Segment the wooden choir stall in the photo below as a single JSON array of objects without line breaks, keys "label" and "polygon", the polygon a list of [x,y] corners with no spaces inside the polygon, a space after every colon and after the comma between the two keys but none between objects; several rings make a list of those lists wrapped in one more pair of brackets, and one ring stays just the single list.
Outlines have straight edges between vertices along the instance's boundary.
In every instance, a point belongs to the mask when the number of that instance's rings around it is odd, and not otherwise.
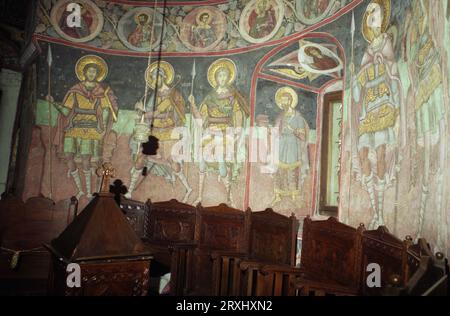
[{"label": "wooden choir stall", "polygon": [[[382,226],[375,230],[366,230],[364,225],[354,228],[339,222],[334,217],[327,220],[313,220],[309,217],[305,218],[303,227],[301,263],[299,267],[295,265],[295,259],[298,221],[294,216],[288,217],[275,213],[271,208],[261,212],[243,211],[231,208],[224,204],[212,207],[191,206],[172,200],[168,202],[148,202],[142,215],[144,219],[145,242],[155,249],[159,249],[160,255],[155,257],[156,262],[160,259],[171,274],[170,295],[266,296],[353,295],[430,295],[447,293],[448,281],[448,269],[446,260],[441,253],[433,255],[426,240],[420,239],[416,245],[408,235],[403,242]],[[381,287],[369,288],[366,283],[368,275],[367,267],[369,263],[377,263],[381,268]],[[134,202],[123,199],[121,206],[125,211]],[[177,218],[172,215],[178,212],[184,215]]]},{"label": "wooden choir stall", "polygon": [[[401,241],[382,226],[375,230],[366,230],[363,224],[356,228],[340,223],[334,218],[323,220],[304,219],[302,237],[301,262],[296,264],[298,221],[294,215],[285,216],[268,209],[262,211],[240,210],[223,205],[205,207],[200,204],[195,207],[175,200],[143,203],[109,193],[109,179],[114,173],[110,164],[97,171],[103,177],[101,190],[78,215],[76,199],[63,206],[57,206],[50,200],[42,198],[31,199],[25,203],[11,196],[0,201],[2,218],[8,219],[1,225],[0,288],[2,293],[36,295],[158,295],[159,277],[171,274],[166,291],[170,295],[258,296],[365,295],[445,295],[448,291],[448,263],[442,253],[433,254],[426,240],[420,238],[416,244],[409,235]],[[72,262],[81,267],[81,288],[67,287],[67,266]],[[370,272],[366,269],[371,262],[381,267],[381,287],[367,287],[366,280]]]}]

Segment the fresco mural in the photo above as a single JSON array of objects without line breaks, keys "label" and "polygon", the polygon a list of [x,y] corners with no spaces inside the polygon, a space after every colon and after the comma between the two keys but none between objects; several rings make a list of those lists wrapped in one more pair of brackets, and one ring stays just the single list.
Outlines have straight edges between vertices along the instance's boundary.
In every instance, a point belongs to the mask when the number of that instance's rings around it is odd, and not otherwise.
[{"label": "fresco mural", "polygon": [[[337,148],[341,149],[339,219],[354,226],[364,223],[370,229],[385,224],[397,236],[425,237],[438,250],[449,251],[449,202],[446,193],[449,189],[449,106],[448,59],[449,35],[448,6],[445,1],[415,0],[396,1],[382,0],[231,0],[226,3],[183,6],[172,3],[164,8],[152,1],[127,4],[118,1],[80,0],[84,19],[80,28],[66,29],[63,1],[40,0],[34,38],[41,51],[38,68],[36,116],[30,150],[34,150],[27,167],[24,198],[40,194],[60,201],[76,195],[84,206],[98,187],[92,172],[101,161],[112,162],[132,199],[159,201],[174,198],[189,204],[215,205],[224,202],[239,208],[249,207],[258,211],[270,206],[280,213],[300,217],[318,214],[323,98],[327,92],[344,90],[342,138]],[[140,149],[150,135],[160,139],[157,155],[143,156]],[[176,158],[172,153],[183,152]]]},{"label": "fresco mural", "polygon": [[[194,204],[196,204],[202,201],[206,172],[211,171],[219,174],[219,180],[224,184],[226,191],[226,200],[229,205],[235,206],[232,196],[231,189],[232,182],[234,182],[242,167],[242,160],[238,157],[245,157],[244,136],[243,131],[248,124],[249,109],[247,101],[241,92],[235,88],[234,83],[236,76],[237,68],[233,61],[226,58],[215,60],[208,68],[207,77],[209,83],[212,89],[197,107],[194,95],[189,95],[189,100],[194,118],[200,120],[201,127],[205,128],[210,132],[200,139],[202,152],[199,159],[199,171],[198,196]],[[219,144],[219,146],[212,146],[211,151],[205,150],[211,144]],[[231,135],[226,130],[231,127],[235,129]],[[230,154],[230,146],[233,147]],[[195,131],[193,135],[198,135]]]},{"label": "fresco mural", "polygon": [[239,29],[243,38],[252,43],[259,43],[267,41],[274,37],[281,25],[284,15],[284,7],[281,1],[275,0],[254,0],[249,3],[246,6],[243,10],[239,23]]},{"label": "fresco mural", "polygon": [[126,47],[136,51],[149,51],[158,45],[161,39],[162,25],[162,17],[160,13],[148,8],[134,8],[126,13],[120,20],[118,23],[117,31],[119,38]]},{"label": "fresco mural", "polygon": [[279,160],[274,191],[275,195],[272,205],[275,205],[281,201],[282,197],[286,196],[294,200],[300,196],[304,180],[310,169],[308,147],[309,128],[307,122],[296,108],[298,104],[298,97],[296,92],[290,87],[283,87],[277,90],[275,97],[276,104],[282,112],[278,116],[276,120],[275,125],[280,135],[279,142],[279,151],[278,149]]},{"label": "fresco mural", "polygon": [[[279,55],[279,59],[271,59],[271,62],[265,66],[265,72],[276,74],[318,89],[323,86],[332,79],[337,79],[342,77],[343,64],[337,45],[326,40],[321,39],[317,41],[318,39],[305,38],[298,41],[298,45],[291,46],[284,50]],[[305,51],[312,55],[310,57]]]},{"label": "fresco mural", "polygon": [[183,20],[180,33],[180,38],[185,46],[186,46],[193,51],[205,51],[213,49],[223,38],[225,34],[227,26],[226,18],[220,10],[214,7],[205,6],[192,10]]},{"label": "fresco mural", "polygon": [[[196,58],[193,64],[186,63],[186,58],[138,58],[95,53],[108,65],[108,76],[104,80],[114,93],[118,107],[117,119],[112,122],[111,132],[103,139],[98,160],[109,161],[117,168],[119,177],[128,188],[127,196],[142,201],[150,197],[155,200],[175,198],[191,204],[199,197],[205,205],[215,204],[219,201],[242,207],[244,197],[246,173],[244,167],[246,156],[245,139],[236,138],[236,156],[233,160],[215,164],[196,158],[192,149],[192,157],[184,157],[180,160],[172,160],[172,150],[184,135],[181,129],[179,137],[173,134],[178,128],[185,127],[188,134],[194,136],[197,131],[204,132],[197,138],[192,137],[195,142],[200,143],[206,152],[216,137],[216,132],[225,131],[226,127],[246,128],[249,124],[248,92],[251,84],[246,79],[248,56],[235,56],[229,59],[219,58]],[[58,112],[53,105],[49,116],[47,96],[48,90],[47,80],[50,72],[53,100],[63,100],[70,86],[77,84],[76,76],[73,72],[77,61],[87,55],[86,51],[58,44],[41,42],[43,49],[50,45],[53,57],[52,68],[47,67],[47,54],[41,54],[39,78],[46,78],[39,83],[39,98],[36,111],[36,145],[48,151],[48,122],[52,122],[50,133],[55,134]],[[57,178],[55,174],[66,173],[67,161],[56,158],[56,152],[52,150],[51,168],[48,157],[34,160],[35,167],[31,172],[37,175],[41,194],[49,196],[49,170],[53,171],[53,195],[55,199],[68,198],[78,192],[78,187],[72,178]],[[158,155],[148,156],[141,155],[142,143],[147,142],[149,134],[159,138]],[[77,159],[76,166],[80,169],[82,192],[86,193],[86,182],[81,161]],[[193,108],[198,110],[198,119],[205,121],[196,125]],[[80,193],[80,200],[83,204],[90,199]],[[203,193],[199,195],[199,186],[206,188]],[[91,192],[97,191],[93,182]],[[208,132],[213,139],[208,141]],[[260,57],[265,52],[259,52]]]},{"label": "fresco mural", "polygon": [[[118,105],[113,91],[110,86],[101,83],[106,77],[108,73],[108,65],[101,57],[93,55],[86,55],[77,61],[75,68],[76,75],[80,82],[70,88],[61,102],[56,102],[51,95],[46,96],[47,101],[59,111],[58,115],[54,145],[58,154],[63,156],[68,166],[68,172],[72,178],[77,188],[76,199],[80,199],[84,194],[88,198],[92,198],[92,187],[91,180],[94,171],[99,167],[98,163],[101,159],[103,141],[111,130],[112,122],[117,120]],[[82,163],[82,172],[85,178],[85,192],[83,188],[77,163]]]},{"label": "fresco mural", "polygon": [[[135,7],[117,2],[98,0],[79,0],[80,4],[85,3],[84,7],[89,9],[85,15],[86,23],[89,23],[89,37],[72,34],[75,30],[67,30],[67,34],[61,29],[68,29],[62,16],[68,13],[64,11],[65,1],[58,2],[58,6],[53,6],[52,0],[40,0],[38,13],[39,21],[35,32],[44,38],[53,37],[60,37],[71,42],[83,42],[92,47],[122,51],[146,52],[150,49],[166,52],[187,52],[218,51],[235,49],[250,48],[254,45],[273,42],[282,38],[296,33],[333,15],[338,15],[339,10],[349,4],[351,0],[327,0],[313,1],[293,0],[231,0],[226,3],[213,6],[206,3],[202,6],[180,6],[172,5],[164,9],[161,2],[155,7],[155,2],[149,1]],[[319,2],[318,10],[313,16],[301,8],[316,8],[314,2]],[[157,46],[162,27],[164,31],[161,48]],[[52,15],[58,15],[57,24]],[[135,36],[129,38],[133,31]],[[154,35],[149,43],[150,35]]]},{"label": "fresco mural", "polygon": [[[111,162],[118,172],[117,176],[127,188],[126,198],[159,201],[175,198],[189,204],[216,205],[223,202],[238,208],[260,210],[271,207],[276,211],[290,216],[293,211],[298,217],[315,214],[318,184],[317,150],[321,132],[318,128],[321,89],[343,76],[343,51],[332,37],[326,34],[301,33],[306,26],[297,17],[294,1],[269,0],[233,1],[218,5],[177,6],[173,4],[164,8],[148,1],[134,6],[113,2],[92,0],[103,20],[103,27],[95,37],[83,42],[61,35],[52,24],[48,15],[65,12],[50,1],[41,0],[39,6],[35,38],[42,51],[38,73],[38,97],[32,148],[39,148],[39,152],[28,165],[27,174],[34,180],[26,185],[24,196],[41,195],[63,200],[75,195],[83,207],[98,189],[97,177],[92,173],[100,162]],[[143,155],[142,150],[149,137],[159,138],[159,147],[155,155]],[[333,14],[348,2],[335,0]]]},{"label": "fresco mural", "polygon": [[[169,63],[164,61],[159,61],[151,63],[145,74],[146,87],[149,87],[152,91],[146,94],[136,102],[135,106],[136,114],[136,122],[133,134],[130,140],[130,146],[133,157],[134,165],[131,169],[130,174],[130,181],[126,195],[130,199],[145,166],[151,174],[164,177],[167,181],[174,182],[177,177],[185,188],[186,192],[181,201],[186,202],[192,190],[188,183],[182,168],[182,161],[174,161],[171,154],[173,145],[179,138],[174,136],[173,129],[178,126],[183,126],[186,120],[185,113],[186,113],[185,102],[177,87],[180,82],[180,77],[175,75],[174,67]],[[148,141],[149,136],[155,136],[159,141],[159,149],[156,155],[149,156],[142,153],[141,145]]]},{"label": "fresco mural", "polygon": [[[255,111],[255,128],[251,139],[255,139],[252,151],[252,158],[250,182],[250,192],[268,192],[264,195],[250,194],[250,203],[253,208],[259,209],[269,204],[276,210],[286,215],[293,209],[298,209],[297,214],[308,214],[313,207],[314,201],[315,175],[314,168],[316,159],[317,139],[316,134],[317,107],[316,94],[291,86],[287,86],[277,81],[277,77],[272,80],[259,80]],[[268,156],[263,155],[267,152]],[[257,155],[258,159],[254,159]]]},{"label": "fresco mural", "polygon": [[333,13],[345,4],[338,1],[332,0],[296,0],[295,2],[297,13],[301,22],[307,25],[311,25],[319,22]]},{"label": "fresco mural", "polygon": [[409,234],[416,239],[424,237],[433,244],[434,250],[448,253],[449,247],[448,227],[450,212],[445,192],[449,189],[447,181],[449,167],[448,94],[448,49],[449,33],[446,2],[420,0],[402,1],[364,1],[364,2],[337,24],[332,23],[321,30],[335,35],[338,40],[347,43],[345,47],[348,62],[347,75],[347,86],[344,102],[345,114],[342,160],[342,164],[340,218],[354,226],[363,221],[370,229],[384,224],[401,238]]},{"label": "fresco mural", "polygon": [[[436,162],[433,178],[437,185],[434,193],[437,225],[437,248],[444,249],[447,242],[446,210],[443,196],[446,182],[445,175],[447,155],[447,140],[449,101],[447,58],[447,52],[444,41],[445,19],[442,14],[444,7],[431,1],[416,1],[409,10],[406,40],[406,55],[408,59],[408,71],[410,82],[408,93],[408,99],[414,109],[416,127],[414,140],[417,150],[422,152],[421,157],[423,164],[422,174],[419,217],[417,239],[423,235],[425,215],[430,209],[427,202],[431,192],[430,188],[432,161]],[[431,154],[437,150],[437,155]]]},{"label": "fresco mural", "polygon": [[298,59],[301,67],[306,71],[311,73],[322,74],[330,74],[341,71],[343,67],[343,64],[339,57],[329,49],[321,45],[313,43],[301,45],[298,54]]},{"label": "fresco mural", "polygon": [[[359,160],[352,165],[360,173],[361,183],[369,194],[370,202],[374,214],[368,229],[385,225],[383,212],[384,202],[384,193],[387,187],[391,185],[395,176],[395,166],[398,162],[398,138],[406,136],[405,124],[401,124],[400,137],[394,130],[397,121],[405,122],[400,113],[405,113],[400,81],[391,39],[386,32],[389,25],[391,12],[390,1],[381,1],[375,0],[369,4],[364,14],[362,28],[362,33],[368,45],[363,57],[359,70],[355,75],[352,90],[352,103],[351,108],[353,128],[352,149],[358,153]],[[375,164],[368,157],[371,151],[376,158]],[[388,158],[391,153],[392,158]]]},{"label": "fresco mural", "polygon": [[[68,0],[64,0],[58,2],[52,9],[50,19],[55,31],[63,38],[75,42],[86,42],[95,38],[102,30],[104,21],[102,12],[91,0],[80,0],[76,2]],[[73,27],[69,25],[68,20],[71,20],[70,15],[74,9],[69,10],[68,6],[74,3],[80,6],[80,22],[78,26]]]}]

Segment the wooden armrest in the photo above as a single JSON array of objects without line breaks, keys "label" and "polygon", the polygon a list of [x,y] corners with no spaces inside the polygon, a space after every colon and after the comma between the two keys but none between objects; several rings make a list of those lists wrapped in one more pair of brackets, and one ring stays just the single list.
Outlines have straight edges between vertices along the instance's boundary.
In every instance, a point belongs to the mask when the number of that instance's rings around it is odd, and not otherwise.
[{"label": "wooden armrest", "polygon": [[178,243],[169,245],[168,248],[171,250],[179,249],[184,248],[193,248],[197,247],[197,243],[193,242],[191,243]]},{"label": "wooden armrest", "polygon": [[245,253],[236,252],[226,251],[214,251],[211,253],[211,257],[214,259],[216,259],[220,257],[232,257],[236,258],[243,259],[247,257],[247,254]]},{"label": "wooden armrest", "polygon": [[241,270],[244,271],[248,270],[249,269],[256,269],[260,270],[263,266],[263,263],[259,262],[260,261],[245,260],[243,261],[241,261],[240,266],[239,264]]},{"label": "wooden armrest", "polygon": [[264,265],[261,270],[261,273],[266,274],[276,272],[278,272],[290,274],[294,274],[299,276],[303,276],[304,274],[304,270],[300,268],[293,267],[289,265],[275,265],[271,264],[269,265]]},{"label": "wooden armrest", "polygon": [[358,295],[358,289],[349,286],[345,286],[338,284],[330,282],[321,281],[308,279],[309,278],[298,278],[294,283],[294,287],[297,289],[301,289],[306,287],[310,289],[315,289],[323,291],[329,293],[333,294],[350,295]]}]

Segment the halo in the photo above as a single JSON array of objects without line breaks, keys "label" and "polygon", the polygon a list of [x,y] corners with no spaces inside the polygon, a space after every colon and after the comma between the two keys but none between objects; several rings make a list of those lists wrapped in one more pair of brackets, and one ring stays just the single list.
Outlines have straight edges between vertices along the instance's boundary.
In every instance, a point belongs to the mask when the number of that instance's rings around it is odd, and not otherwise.
[{"label": "halo", "polygon": [[106,77],[108,73],[108,68],[107,64],[104,59],[98,56],[94,55],[88,55],[81,57],[77,62],[75,67],[75,71],[77,78],[81,81],[85,81],[86,79],[84,74],[84,70],[87,65],[91,64],[95,64],[98,66],[99,72],[96,77],[96,81],[99,82],[103,81]]},{"label": "halo", "polygon": [[155,88],[155,83],[151,75],[154,71],[158,68],[164,72],[166,76],[165,81],[165,85],[169,85],[173,82],[174,76],[174,70],[173,66],[169,63],[165,61],[159,61],[161,62],[156,61],[158,62],[153,62],[147,69],[145,73],[145,80],[148,86],[153,88],[154,86]]},{"label": "halo", "polygon": [[290,106],[293,110],[298,104],[298,96],[296,92],[290,87],[283,87],[278,89],[275,95],[275,101],[278,107],[283,110],[281,106],[281,98],[284,94],[288,93],[287,94],[291,95],[292,99],[292,102]]},{"label": "halo", "polygon": [[235,79],[236,75],[236,66],[234,62],[230,59],[226,58],[222,58],[215,61],[210,65],[208,69],[207,77],[209,84],[214,88],[218,87],[217,86],[216,77],[216,72],[220,69],[224,68],[228,69],[230,75],[229,78],[227,85],[229,85],[233,83]]},{"label": "halo", "polygon": [[209,16],[207,23],[207,24],[211,24],[209,23],[211,22],[213,13],[209,10],[207,9],[203,9],[205,10],[202,10],[197,14],[196,19],[197,24],[200,24],[201,23],[200,18],[204,13],[207,13]]},{"label": "halo", "polygon": [[138,17],[141,15],[146,15],[148,17],[148,21],[151,21],[152,19],[151,15],[147,12],[143,10],[139,11],[137,11],[134,16],[134,22],[135,20],[136,24],[140,24],[139,23]]},{"label": "halo", "polygon": [[[374,3],[379,4],[383,11],[383,20],[381,28],[381,32],[384,33],[386,32],[388,27],[390,23],[391,9],[391,1],[389,0],[372,0],[371,3]],[[362,30],[363,36],[366,41],[370,43],[373,41],[374,37],[373,31],[372,30],[367,24],[368,13],[366,8],[362,22]]]}]

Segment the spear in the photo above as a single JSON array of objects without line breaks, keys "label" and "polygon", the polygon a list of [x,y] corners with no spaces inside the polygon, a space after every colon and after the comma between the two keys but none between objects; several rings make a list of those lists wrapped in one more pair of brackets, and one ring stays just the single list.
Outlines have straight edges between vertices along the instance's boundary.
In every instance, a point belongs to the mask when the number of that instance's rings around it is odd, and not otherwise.
[{"label": "spear", "polygon": [[350,191],[351,183],[352,175],[351,177],[352,171],[352,159],[353,143],[352,120],[352,112],[353,92],[352,90],[354,70],[354,37],[356,28],[355,23],[354,11],[352,11],[352,16],[350,32],[351,32],[351,56],[350,79],[350,96],[347,108],[349,132],[350,132],[350,154],[351,156],[349,160],[350,167],[349,170],[350,176],[349,183],[348,188],[349,186],[348,193],[348,202],[349,204],[347,210],[347,216],[346,223],[349,224],[350,210]]},{"label": "spear", "polygon": [[[351,115],[351,107],[353,95],[352,90],[353,79],[354,71],[354,37],[356,28],[355,26],[355,22],[354,11],[352,11],[351,30],[351,55],[350,84],[350,101],[349,103],[350,107],[347,107],[348,112],[349,130],[351,131],[351,122],[352,124]],[[349,136],[352,137],[352,132]]]},{"label": "spear", "polygon": [[190,95],[192,95],[193,94],[194,80],[196,76],[196,62],[194,58],[193,67],[191,73],[191,88]]},{"label": "spear", "polygon": [[[196,73],[196,62],[194,58],[193,67],[191,73],[191,88],[190,95],[193,95],[194,79],[195,81]],[[189,169],[187,165],[185,163],[186,174],[186,178],[188,178],[188,173]],[[192,112],[191,114],[191,127],[190,125],[189,129],[192,130]],[[194,158],[196,154],[195,149],[194,148]]]},{"label": "spear", "polygon": [[[52,117],[51,110],[52,112],[51,103],[49,99],[48,101],[48,115],[49,137],[48,154],[49,164],[49,185],[50,189],[49,198],[52,199],[52,165],[52,149],[51,151],[52,145]],[[48,73],[48,96],[51,96],[51,68],[53,60],[52,55],[51,47],[49,43],[48,45],[47,57]]]}]

